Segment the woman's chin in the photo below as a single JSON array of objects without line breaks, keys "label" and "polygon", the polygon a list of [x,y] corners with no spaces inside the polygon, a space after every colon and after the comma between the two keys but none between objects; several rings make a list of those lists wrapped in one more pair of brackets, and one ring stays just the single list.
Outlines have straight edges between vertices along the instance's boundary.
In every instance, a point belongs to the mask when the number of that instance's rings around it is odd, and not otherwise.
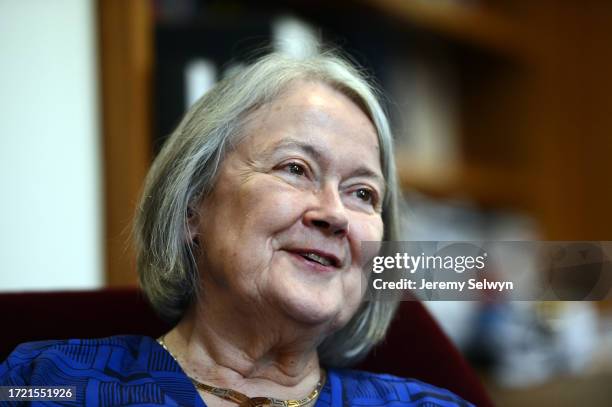
[{"label": "woman's chin", "polygon": [[340,314],[340,307],[329,304],[315,303],[314,299],[301,299],[285,299],[282,303],[282,308],[287,316],[294,321],[300,324],[316,327],[317,326],[324,326],[334,322]]},{"label": "woman's chin", "polygon": [[[359,305],[358,291],[337,276],[330,279],[322,279],[317,276],[305,278],[301,270],[289,269],[291,273],[286,271],[273,280],[274,283],[269,285],[269,290],[264,297],[275,299],[274,303],[280,308],[287,317],[294,321],[305,325],[336,326],[344,320],[348,321]],[[351,289],[346,288],[347,284]]]}]

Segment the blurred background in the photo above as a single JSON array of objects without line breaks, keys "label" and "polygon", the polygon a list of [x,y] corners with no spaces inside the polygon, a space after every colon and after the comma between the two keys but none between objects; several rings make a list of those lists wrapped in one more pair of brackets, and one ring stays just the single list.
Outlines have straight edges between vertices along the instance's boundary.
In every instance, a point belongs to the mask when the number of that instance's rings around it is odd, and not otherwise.
[{"label": "blurred background", "polygon": [[[349,54],[373,76],[384,91],[396,139],[398,165],[406,219],[402,229],[406,240],[612,240],[612,3],[607,1],[413,0],[312,1],[100,0],[0,0],[0,212],[0,291],[87,289],[136,284],[129,229],[142,181],[155,154],[187,108],[219,79],[245,62],[263,45],[299,56],[312,51],[318,43],[333,44]],[[484,302],[431,302],[426,304],[485,381],[492,396],[499,406],[606,405],[612,403],[612,308],[609,302],[506,302],[499,298]],[[519,252],[511,265],[530,266]]]}]

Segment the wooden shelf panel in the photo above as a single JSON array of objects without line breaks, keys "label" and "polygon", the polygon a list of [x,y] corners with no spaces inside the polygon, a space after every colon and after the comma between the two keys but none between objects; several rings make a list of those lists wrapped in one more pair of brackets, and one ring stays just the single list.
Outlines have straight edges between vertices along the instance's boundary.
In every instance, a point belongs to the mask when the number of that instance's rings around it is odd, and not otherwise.
[{"label": "wooden shelf panel", "polygon": [[412,190],[437,199],[467,199],[485,208],[509,208],[527,211],[531,210],[528,176],[524,171],[513,171],[508,169],[479,166],[463,164],[459,166],[428,168],[413,164],[409,155],[399,152],[396,156],[396,160],[400,187],[406,191]]},{"label": "wooden shelf panel", "polygon": [[518,25],[506,17],[478,6],[461,4],[457,2],[425,0],[361,0],[365,3],[382,13],[424,30],[448,36],[455,40],[480,47],[511,56],[519,56],[525,53],[526,42],[522,40],[521,30]]}]

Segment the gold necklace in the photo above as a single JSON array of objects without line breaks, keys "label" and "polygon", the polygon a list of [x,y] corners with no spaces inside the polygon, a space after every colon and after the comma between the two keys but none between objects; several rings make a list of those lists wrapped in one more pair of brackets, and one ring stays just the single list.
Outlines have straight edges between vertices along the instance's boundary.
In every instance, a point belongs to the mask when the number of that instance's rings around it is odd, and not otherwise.
[{"label": "gold necklace", "polygon": [[[228,401],[236,403],[241,407],[301,407],[306,405],[313,401],[318,397],[325,382],[326,376],[325,372],[322,368],[321,373],[321,378],[312,392],[304,398],[297,400],[285,400],[269,397],[256,397],[250,398],[244,394],[232,389],[222,388],[212,386],[202,383],[186,374],[197,389],[207,392]],[[174,355],[168,348],[164,340],[165,335],[163,335],[156,340],[170,355],[178,364],[177,358]]]}]

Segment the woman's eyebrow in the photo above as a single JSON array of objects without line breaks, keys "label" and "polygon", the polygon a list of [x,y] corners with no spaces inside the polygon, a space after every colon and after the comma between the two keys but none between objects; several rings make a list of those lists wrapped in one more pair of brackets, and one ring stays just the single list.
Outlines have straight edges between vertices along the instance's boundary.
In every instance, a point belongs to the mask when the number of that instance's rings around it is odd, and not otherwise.
[{"label": "woman's eyebrow", "polygon": [[290,138],[286,138],[273,145],[269,148],[264,151],[262,155],[267,158],[273,155],[276,151],[285,149],[289,149],[293,148],[299,150],[300,150],[313,158],[318,161],[321,161],[325,159],[325,154],[312,145],[299,140],[292,139]]},{"label": "woman's eyebrow", "polygon": [[351,177],[363,177],[372,179],[378,184],[381,189],[380,193],[384,195],[386,183],[382,175],[374,171],[369,168],[361,166],[359,167],[351,173]]}]

